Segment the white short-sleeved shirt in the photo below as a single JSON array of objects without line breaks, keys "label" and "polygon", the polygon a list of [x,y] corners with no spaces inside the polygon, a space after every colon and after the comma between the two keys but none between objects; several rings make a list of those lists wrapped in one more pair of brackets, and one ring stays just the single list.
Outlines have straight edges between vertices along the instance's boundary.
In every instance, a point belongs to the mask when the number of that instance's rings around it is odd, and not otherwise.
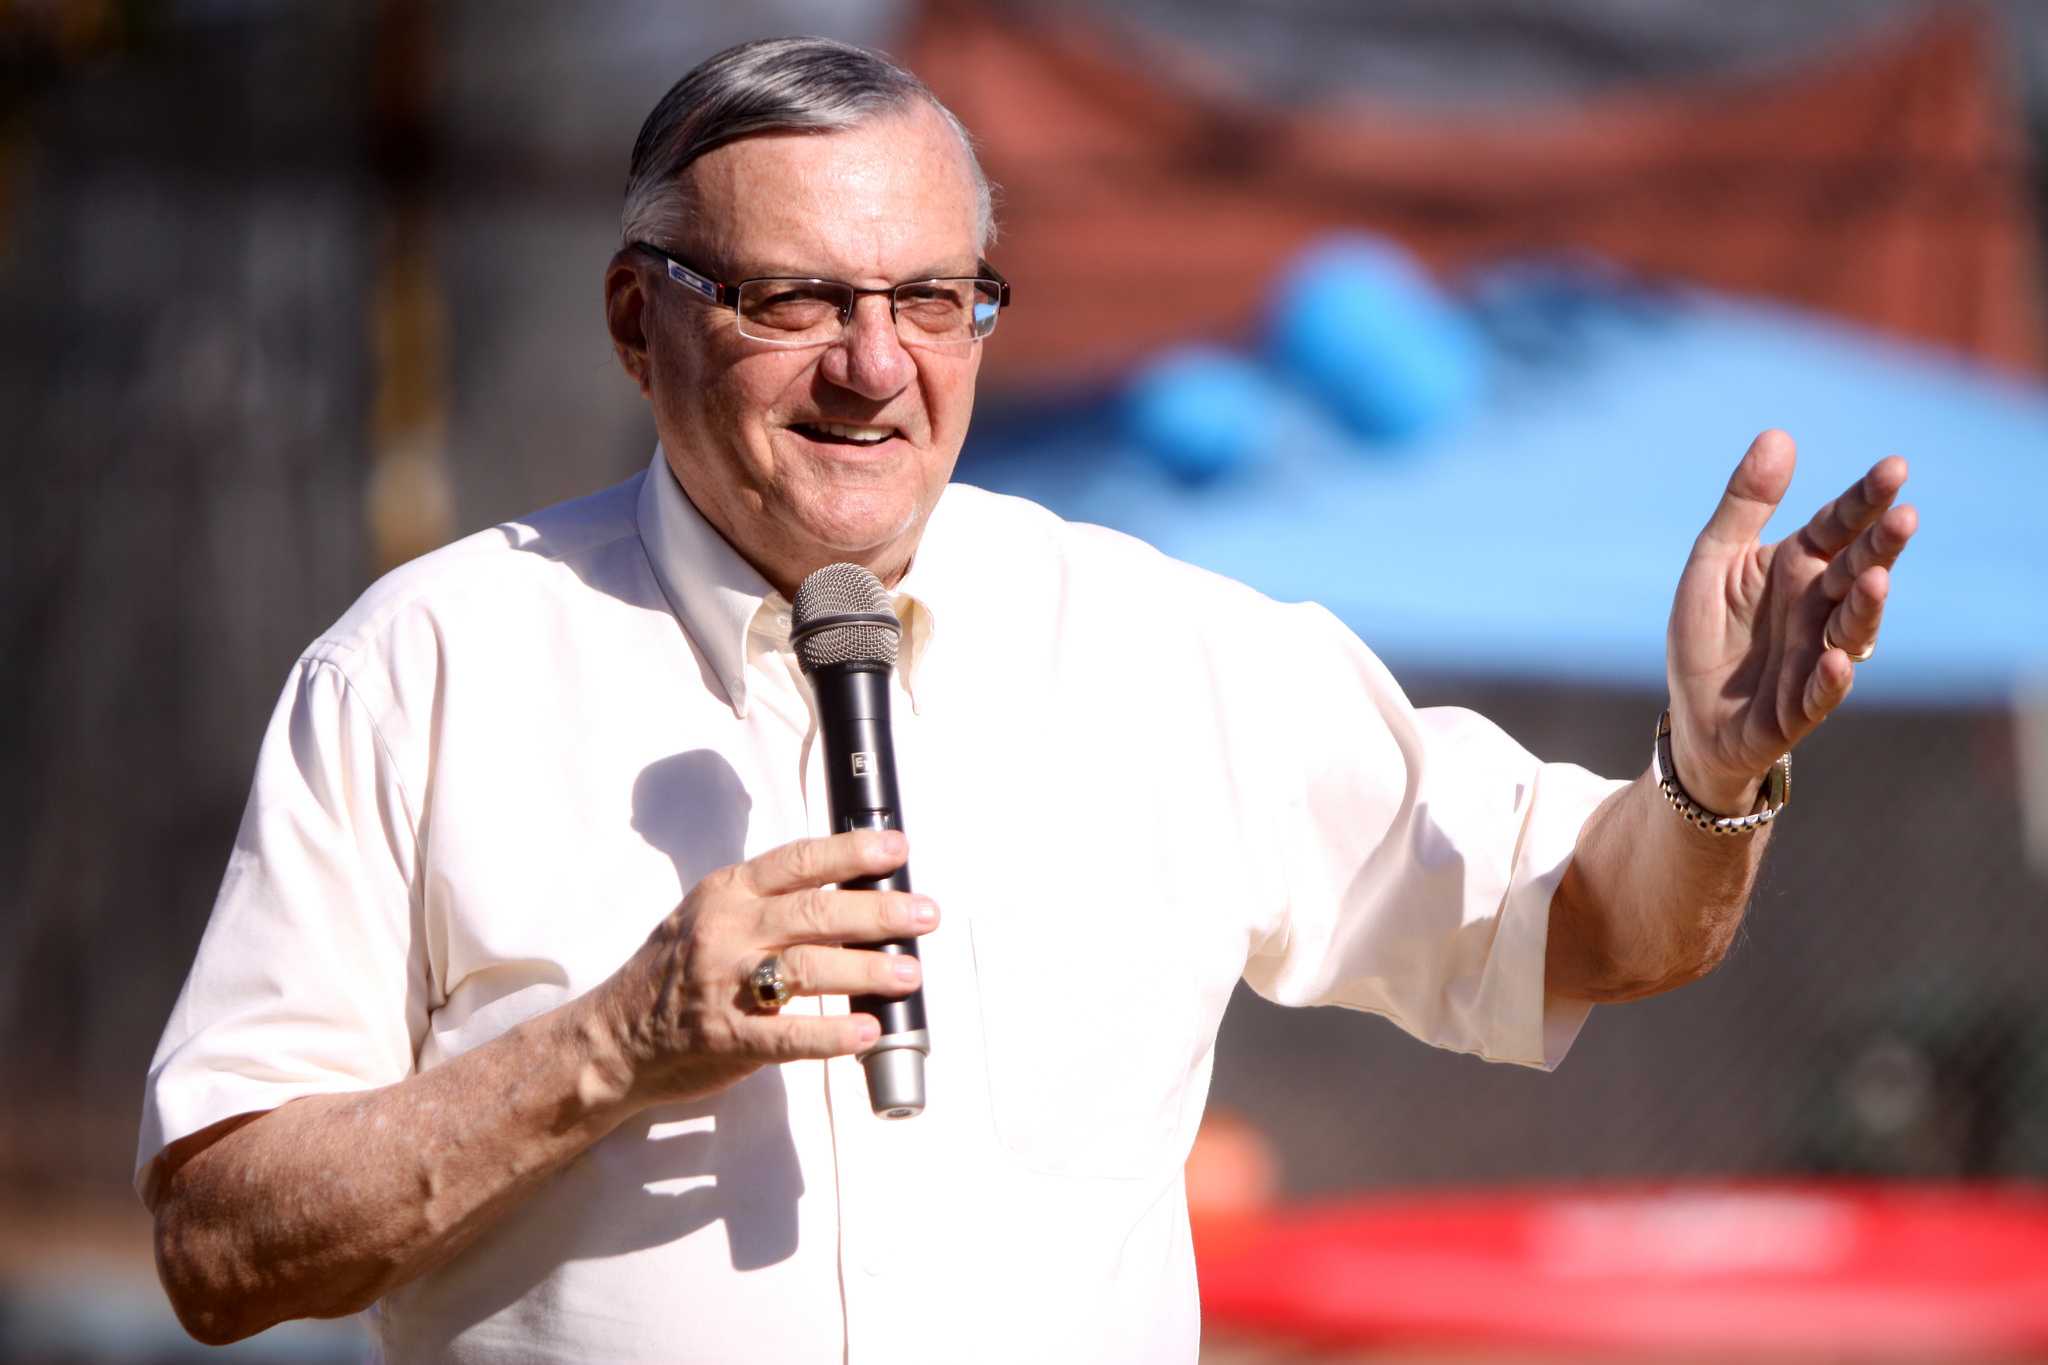
[{"label": "white short-sleeved shirt", "polygon": [[[1373,654],[1321,607],[1282,605],[1105,529],[1067,523],[1030,503],[959,485],[946,490],[895,601],[907,626],[894,730],[914,884],[941,904],[942,927],[922,941],[931,1036],[927,1113],[909,1122],[875,1119],[855,1060],[769,1067],[712,1099],[649,1110],[595,1145],[450,1264],[390,1294],[371,1316],[391,1360],[1193,1361],[1199,1306],[1181,1174],[1206,1097],[1218,1020],[1240,976],[1273,1000],[1374,1010],[1426,1042],[1503,1061],[1554,1066],[1587,1013],[1542,991],[1548,904],[1584,818],[1617,784],[1535,758],[1472,712],[1413,709]],[[620,486],[466,539],[388,575],[304,655],[284,688],[214,914],[150,1070],[136,1178],[166,1145],[215,1122],[307,1095],[383,1086],[436,1066],[601,983],[704,874],[787,841],[830,832],[807,687],[786,648],[787,604],[690,507],[658,451],[650,471]],[[843,1012],[835,997],[790,1006]]]}]

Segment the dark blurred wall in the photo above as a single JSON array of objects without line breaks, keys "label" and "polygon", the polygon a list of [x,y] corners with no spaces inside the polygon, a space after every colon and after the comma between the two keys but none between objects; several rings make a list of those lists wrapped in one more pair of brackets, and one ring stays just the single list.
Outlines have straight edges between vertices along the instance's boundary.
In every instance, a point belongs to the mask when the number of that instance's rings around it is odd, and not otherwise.
[{"label": "dark blurred wall", "polygon": [[13,1172],[58,1170],[119,1155],[115,1117],[135,1109],[131,1091],[223,864],[268,696],[316,619],[343,606],[362,583],[360,506],[367,387],[364,302],[373,258],[369,181],[363,161],[365,30],[338,10],[309,10],[290,23],[222,22],[134,33],[130,46],[75,56],[25,112],[0,297],[9,557],[4,614],[11,735],[4,823],[13,902],[0,930],[0,1025],[8,1039],[8,1092],[33,1101],[3,1106],[0,1157]]}]

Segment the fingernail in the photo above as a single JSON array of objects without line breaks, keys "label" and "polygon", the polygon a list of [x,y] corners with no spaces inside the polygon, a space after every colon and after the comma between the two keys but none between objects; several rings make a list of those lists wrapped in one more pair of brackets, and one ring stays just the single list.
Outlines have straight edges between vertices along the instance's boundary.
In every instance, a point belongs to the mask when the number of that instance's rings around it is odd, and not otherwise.
[{"label": "fingernail", "polygon": [[903,832],[892,830],[880,832],[875,841],[875,851],[878,856],[895,857],[902,857],[907,852],[907,841]]},{"label": "fingernail", "polygon": [[887,906],[885,912],[886,921],[893,929],[918,929],[930,927],[936,920],[936,907],[926,897],[912,896],[906,900],[894,902]]},{"label": "fingernail", "polygon": [[919,974],[919,961],[904,954],[892,954],[891,959],[892,970],[898,981],[909,982],[916,980]]},{"label": "fingernail", "polygon": [[856,1022],[856,1036],[860,1045],[864,1047],[876,1041],[880,1035],[880,1023],[871,1016],[862,1016]]}]

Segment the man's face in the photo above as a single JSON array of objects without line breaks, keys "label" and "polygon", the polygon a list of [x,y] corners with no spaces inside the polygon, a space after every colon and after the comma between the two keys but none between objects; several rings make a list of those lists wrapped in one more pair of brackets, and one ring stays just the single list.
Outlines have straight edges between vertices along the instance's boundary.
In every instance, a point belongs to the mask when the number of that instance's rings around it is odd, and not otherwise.
[{"label": "man's face", "polygon": [[[967,430],[981,348],[976,344],[945,353],[901,344],[885,296],[861,297],[839,343],[784,349],[739,336],[731,308],[715,307],[665,279],[657,267],[647,271],[647,387],[670,464],[691,500],[734,547],[786,593],[814,568],[839,560],[862,563],[888,583],[901,576],[953,468]],[[677,254],[731,282],[762,276],[823,277],[874,289],[923,278],[977,274],[977,204],[968,163],[957,137],[933,110],[923,104],[845,132],[756,136],[726,145],[699,159],[687,172],[697,211]]]}]

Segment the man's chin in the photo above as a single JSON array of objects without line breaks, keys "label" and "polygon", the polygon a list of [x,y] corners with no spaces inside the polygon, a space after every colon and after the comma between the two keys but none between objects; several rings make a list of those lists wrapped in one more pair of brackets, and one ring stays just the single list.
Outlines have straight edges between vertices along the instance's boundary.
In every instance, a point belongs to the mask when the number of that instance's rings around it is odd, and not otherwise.
[{"label": "man's chin", "polygon": [[886,556],[895,548],[907,554],[906,541],[913,541],[924,517],[924,508],[914,499],[847,489],[787,510],[783,524],[797,530],[814,553],[826,556],[820,563],[842,560],[863,563]]}]

